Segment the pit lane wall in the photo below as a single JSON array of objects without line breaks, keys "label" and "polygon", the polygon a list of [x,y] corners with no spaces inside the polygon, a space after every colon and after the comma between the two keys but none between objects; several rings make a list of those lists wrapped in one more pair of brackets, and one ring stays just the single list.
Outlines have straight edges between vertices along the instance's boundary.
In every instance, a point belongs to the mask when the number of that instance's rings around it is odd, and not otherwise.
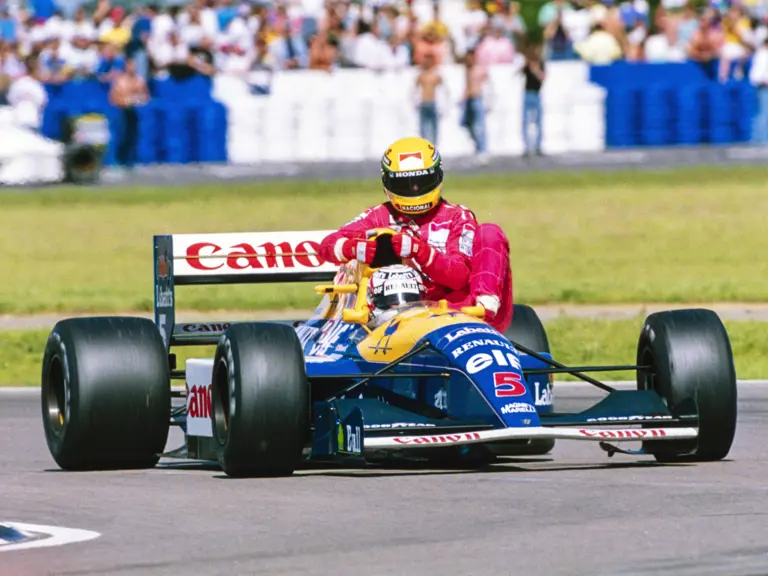
[{"label": "pit lane wall", "polygon": [[[281,72],[272,76],[268,94],[255,94],[251,87],[255,80],[222,75],[214,80],[213,97],[227,108],[227,150],[229,163],[248,164],[271,161],[298,161],[310,162],[371,160],[379,158],[388,144],[404,135],[419,135],[419,118],[414,89],[418,68],[379,73],[358,69],[343,69],[328,73],[319,71]],[[543,124],[543,152],[550,154],[569,152],[598,152],[605,149],[605,89],[589,81],[589,65],[581,62],[553,62],[548,64],[547,81],[542,92]],[[485,94],[487,143],[489,153],[498,156],[519,156],[524,152],[523,125],[524,83],[516,65],[496,65],[490,70],[491,88]],[[465,69],[460,64],[441,68],[448,94],[438,100],[441,113],[438,130],[438,145],[444,157],[472,155],[476,149],[467,129],[461,126]]]}]

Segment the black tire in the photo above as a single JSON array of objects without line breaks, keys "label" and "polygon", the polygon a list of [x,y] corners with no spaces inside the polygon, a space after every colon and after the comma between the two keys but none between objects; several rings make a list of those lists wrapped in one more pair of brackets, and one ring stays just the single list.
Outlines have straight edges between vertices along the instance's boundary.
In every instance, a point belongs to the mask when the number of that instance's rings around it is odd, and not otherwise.
[{"label": "black tire", "polygon": [[49,336],[43,357],[41,390],[42,415],[46,439],[51,455],[61,468],[70,471],[151,468],[157,464],[167,442],[170,422],[170,380],[168,358],[160,333],[153,322],[144,318],[121,317],[66,319],[57,323]]},{"label": "black tire", "polygon": [[526,305],[516,304],[514,306],[512,322],[504,335],[510,340],[521,344],[531,349],[536,352],[543,352],[550,353],[550,347],[546,331],[540,319],[534,309]]},{"label": "black tire", "polygon": [[[518,343],[536,352],[550,353],[550,346],[544,326],[534,309],[526,305],[516,304],[514,306],[512,322],[504,335],[512,342]],[[555,439],[536,439],[524,446],[500,444],[492,444],[491,448],[494,454],[508,456],[542,455],[551,452],[555,445]]]},{"label": "black tire", "polygon": [[310,396],[303,352],[299,339],[292,327],[273,323],[246,323],[231,325],[220,338],[215,355],[211,397],[214,436],[219,461],[226,475],[237,477],[270,477],[291,475],[301,462],[303,450],[310,440]]},{"label": "black tire", "polygon": [[638,389],[653,389],[663,397],[673,415],[684,415],[695,410],[699,419],[699,436],[696,440],[645,442],[643,448],[654,455],[657,460],[663,462],[694,461],[716,461],[725,458],[729,452],[735,435],[737,416],[737,386],[734,362],[730,341],[723,323],[714,311],[702,309],[690,309],[655,313],[647,317],[638,342],[637,359],[638,365],[650,365],[654,368],[649,372],[638,371]]}]

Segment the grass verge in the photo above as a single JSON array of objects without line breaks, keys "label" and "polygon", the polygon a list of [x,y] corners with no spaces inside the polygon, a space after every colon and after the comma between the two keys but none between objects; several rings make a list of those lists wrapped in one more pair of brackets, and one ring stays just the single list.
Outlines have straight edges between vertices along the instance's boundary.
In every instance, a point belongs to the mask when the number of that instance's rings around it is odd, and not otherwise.
[{"label": "grass verge", "polygon": [[[631,320],[589,320],[574,318],[557,319],[545,323],[555,359],[568,365],[587,364],[631,364],[635,362],[637,340],[644,318],[639,317]],[[0,332],[0,349],[4,352],[0,358],[0,386],[39,385],[42,356],[48,331],[20,331],[16,332]],[[763,353],[768,347],[768,331],[765,323],[748,321],[725,321],[730,336],[735,357],[737,376],[741,379],[759,379],[768,377],[768,357]],[[213,357],[214,347],[189,347],[176,349],[180,369],[188,357]],[[600,377],[605,380],[634,379],[634,373],[603,373]],[[573,379],[564,375],[558,375],[558,380]]]},{"label": "grass verge", "polygon": [[[768,201],[765,189],[768,167],[715,167],[647,173],[633,172],[452,176],[446,178],[446,198],[472,207],[480,221],[499,223],[510,238],[517,301],[529,303],[714,302],[752,302],[768,300],[768,235],[764,233]],[[5,271],[0,288],[0,313],[150,311],[152,306],[152,235],[162,233],[199,233],[251,231],[334,229],[384,197],[375,176],[366,181],[302,181],[101,190],[66,189],[2,193],[0,216],[0,269]],[[186,287],[179,290],[177,307],[192,310],[264,310],[312,308],[317,298],[308,285]]]}]

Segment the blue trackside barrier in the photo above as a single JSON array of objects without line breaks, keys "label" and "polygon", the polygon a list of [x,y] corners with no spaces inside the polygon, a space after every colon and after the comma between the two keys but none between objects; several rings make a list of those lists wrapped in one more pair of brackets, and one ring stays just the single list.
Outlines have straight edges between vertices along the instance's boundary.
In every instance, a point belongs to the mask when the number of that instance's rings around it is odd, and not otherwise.
[{"label": "blue trackside barrier", "polygon": [[751,125],[756,109],[755,90],[746,79],[749,72],[748,66],[741,81],[732,79],[721,85],[713,75],[717,70],[717,65],[702,66],[693,62],[664,64],[618,62],[607,66],[591,66],[590,80],[606,89],[606,146],[610,148],[682,145],[721,145],[749,141],[751,137]]},{"label": "blue trackside barrier", "polygon": [[[227,111],[223,105],[212,98],[212,79],[201,74],[184,79],[153,79],[147,83],[153,99],[148,105],[138,108],[138,141],[135,155],[138,164],[155,164],[160,163],[183,164],[194,162],[226,162],[228,158],[227,147]],[[106,165],[115,165],[117,145],[125,129],[123,119],[118,109],[110,105],[108,98],[109,85],[95,80],[80,80],[58,85],[46,85],[49,101],[43,113],[42,131],[45,136],[55,139],[63,138],[67,120],[88,113],[104,114],[109,120],[111,141],[106,151],[104,161]]]}]

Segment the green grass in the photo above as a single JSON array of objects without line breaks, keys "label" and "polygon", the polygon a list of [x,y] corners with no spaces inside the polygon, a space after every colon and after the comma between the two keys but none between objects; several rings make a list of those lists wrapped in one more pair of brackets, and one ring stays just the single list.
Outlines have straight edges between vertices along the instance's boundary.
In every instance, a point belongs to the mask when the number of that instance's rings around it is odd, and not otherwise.
[{"label": "green grass", "polygon": [[[561,362],[570,365],[597,364],[631,364],[635,362],[636,344],[644,318],[639,317],[631,320],[588,320],[572,318],[564,318],[545,323],[554,357]],[[0,350],[4,351],[0,359],[0,386],[17,385],[39,385],[42,355],[48,331],[21,331],[17,332],[0,332]],[[745,321],[725,321],[731,339],[736,365],[737,376],[741,379],[758,379],[768,377],[768,357],[764,354],[768,346],[768,331],[765,323]],[[213,357],[214,347],[188,347],[174,349],[177,354],[179,368],[183,368],[185,360],[189,357]],[[634,373],[604,373],[596,376],[605,380],[634,379]],[[574,379],[564,375],[558,375],[557,380]]]},{"label": "green grass", "polygon": [[[472,207],[479,220],[499,223],[509,235],[517,301],[537,304],[555,302],[583,303],[768,301],[768,236],[766,229],[768,168],[731,167],[654,172],[566,173],[462,177],[449,175],[446,181],[446,198]],[[340,226],[368,206],[384,200],[373,164],[369,181],[280,182],[102,190],[70,189],[1,193],[0,197],[0,313],[146,311],[152,308],[152,234],[171,233],[331,229]],[[257,286],[183,287],[176,296],[179,309],[211,310],[313,308],[317,299],[308,284]]]}]

